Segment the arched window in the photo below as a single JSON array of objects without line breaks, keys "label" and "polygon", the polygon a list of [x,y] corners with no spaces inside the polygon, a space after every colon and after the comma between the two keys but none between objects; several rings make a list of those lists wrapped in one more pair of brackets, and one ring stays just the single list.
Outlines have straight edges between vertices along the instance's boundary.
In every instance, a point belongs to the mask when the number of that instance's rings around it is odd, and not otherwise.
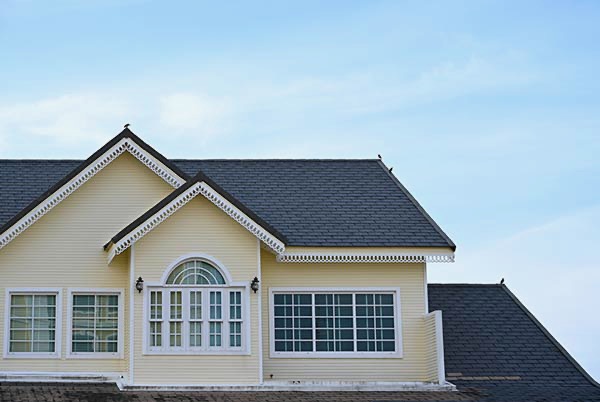
[{"label": "arched window", "polygon": [[207,262],[199,260],[191,260],[177,266],[170,274],[167,279],[166,284],[173,285],[225,285],[225,279],[219,270]]},{"label": "arched window", "polygon": [[162,286],[149,286],[147,290],[147,353],[182,353],[212,354],[222,352],[244,352],[247,341],[242,330],[245,326],[246,307],[242,301],[246,295],[246,287],[230,283],[226,270],[206,258],[188,258],[174,264],[174,268],[167,272]]}]

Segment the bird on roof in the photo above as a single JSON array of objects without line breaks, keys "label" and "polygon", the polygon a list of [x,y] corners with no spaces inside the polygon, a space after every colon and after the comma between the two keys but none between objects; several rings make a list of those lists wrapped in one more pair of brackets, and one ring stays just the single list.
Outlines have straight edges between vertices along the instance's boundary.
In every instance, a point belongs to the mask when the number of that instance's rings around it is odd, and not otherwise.
[{"label": "bird on roof", "polygon": [[382,158],[381,154],[378,154],[378,157],[381,161],[382,159]]},{"label": "bird on roof", "polygon": [[131,125],[128,123],[124,125],[124,128],[127,128]]},{"label": "bird on roof", "polygon": [[504,278],[501,278],[500,284],[502,284],[500,285],[504,284],[504,280],[505,282]]},{"label": "bird on roof", "polygon": [[392,173],[393,167],[390,167],[389,172]]}]

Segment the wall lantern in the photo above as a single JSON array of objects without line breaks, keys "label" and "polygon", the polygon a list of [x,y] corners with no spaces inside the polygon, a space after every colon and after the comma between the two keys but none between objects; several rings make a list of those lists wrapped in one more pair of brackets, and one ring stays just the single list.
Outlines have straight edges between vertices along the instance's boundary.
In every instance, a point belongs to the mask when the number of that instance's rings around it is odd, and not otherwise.
[{"label": "wall lantern", "polygon": [[141,276],[137,279],[135,286],[135,287],[140,294],[143,289],[144,285],[144,282]]},{"label": "wall lantern", "polygon": [[259,281],[257,277],[255,277],[252,281],[250,287],[254,292],[255,294],[258,291],[259,287]]}]

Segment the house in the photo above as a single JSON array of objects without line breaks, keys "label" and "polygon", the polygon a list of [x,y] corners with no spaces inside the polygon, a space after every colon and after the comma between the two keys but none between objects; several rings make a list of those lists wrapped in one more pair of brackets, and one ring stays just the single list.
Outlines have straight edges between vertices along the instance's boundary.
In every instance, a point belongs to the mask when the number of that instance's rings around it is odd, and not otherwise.
[{"label": "house", "polygon": [[[174,387],[219,390],[287,390],[456,391],[456,384],[528,384],[530,372],[521,363],[510,366],[512,357],[496,359],[494,347],[509,351],[515,336],[539,338],[545,354],[535,354],[541,380],[548,380],[548,364],[562,364],[558,370],[571,375],[575,385],[595,390],[596,384],[503,285],[482,286],[432,285],[427,284],[427,262],[454,262],[455,245],[380,160],[169,160],[126,128],[86,160],[0,160],[0,334],[2,349],[0,376],[6,380],[109,380],[128,390]],[[501,306],[512,325],[481,329],[504,335],[492,341],[471,329],[492,322],[487,315],[464,315],[465,308],[480,311]],[[490,297],[497,301],[488,307],[483,301]]]}]

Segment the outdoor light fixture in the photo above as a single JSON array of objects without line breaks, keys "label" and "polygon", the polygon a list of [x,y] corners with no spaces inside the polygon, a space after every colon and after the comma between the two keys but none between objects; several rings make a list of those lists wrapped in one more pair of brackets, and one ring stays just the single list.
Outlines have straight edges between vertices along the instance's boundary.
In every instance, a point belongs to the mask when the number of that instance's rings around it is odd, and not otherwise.
[{"label": "outdoor light fixture", "polygon": [[135,287],[140,294],[143,289],[144,285],[144,282],[141,276],[137,279],[135,286]]},{"label": "outdoor light fixture", "polygon": [[259,287],[259,281],[257,277],[256,277],[252,280],[250,288],[254,291],[255,294],[258,291]]}]

